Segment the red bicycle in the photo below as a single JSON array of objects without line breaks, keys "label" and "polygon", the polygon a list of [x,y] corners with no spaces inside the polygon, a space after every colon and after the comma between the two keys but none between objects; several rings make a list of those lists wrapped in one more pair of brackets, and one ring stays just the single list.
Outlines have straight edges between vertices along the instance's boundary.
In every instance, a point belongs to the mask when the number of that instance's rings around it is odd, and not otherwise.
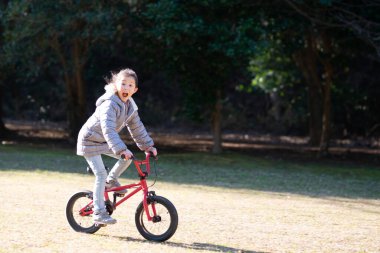
[{"label": "red bicycle", "polygon": [[[135,216],[135,223],[138,230],[141,235],[148,240],[157,241],[165,241],[175,234],[178,224],[178,215],[175,206],[167,199],[161,196],[157,196],[154,191],[149,191],[149,187],[147,184],[146,179],[150,173],[150,161],[151,155],[147,153],[145,160],[139,160],[133,159],[134,164],[138,173],[140,180],[138,183],[130,184],[105,190],[104,196],[106,208],[110,216],[116,209],[116,208],[138,192],[143,191],[143,199],[136,209]],[[66,207],[66,216],[70,225],[75,231],[92,234],[96,232],[105,225],[95,224],[92,219],[93,209],[93,191],[82,191],[74,194],[69,200]],[[115,193],[119,190],[136,188],[127,195]],[[111,200],[109,194],[113,192],[113,199]]]}]

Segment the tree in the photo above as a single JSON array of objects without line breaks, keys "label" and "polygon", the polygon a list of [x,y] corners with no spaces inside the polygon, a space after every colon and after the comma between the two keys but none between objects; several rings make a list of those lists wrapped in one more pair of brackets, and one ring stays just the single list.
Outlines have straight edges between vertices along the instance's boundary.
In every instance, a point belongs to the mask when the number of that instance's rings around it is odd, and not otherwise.
[{"label": "tree", "polygon": [[3,103],[2,99],[2,95],[4,91],[3,90],[3,85],[4,84],[0,83],[0,137],[2,137],[6,135],[7,130],[3,121],[3,116],[2,103]]},{"label": "tree", "polygon": [[[311,140],[313,144],[317,144],[317,139],[319,139],[320,151],[320,155],[326,155],[328,151],[331,127],[331,90],[333,86],[334,73],[333,60],[336,56],[341,46],[337,39],[342,32],[343,32],[346,39],[350,37],[350,31],[357,37],[374,48],[380,57],[380,19],[378,14],[380,10],[380,1],[367,1],[363,0],[360,4],[356,1],[345,1],[323,0],[310,2],[287,0],[288,5],[299,14],[309,21],[309,28],[305,36],[305,47],[295,58],[309,85],[310,94],[310,98],[318,99],[310,103],[311,108],[314,107],[311,111],[311,126],[316,125],[320,131],[311,132]],[[323,71],[318,71],[318,65],[322,66]],[[308,55],[304,57],[299,54]]]},{"label": "tree", "polygon": [[376,52],[378,57],[380,57],[380,17],[378,14],[380,10],[380,1],[378,0],[343,1],[339,0],[319,0],[310,2],[302,1],[286,0],[287,4],[300,15],[304,17],[312,23],[327,28],[337,28],[341,30],[349,30],[358,38],[373,48]]},{"label": "tree", "polygon": [[[266,32],[262,39],[266,41],[263,52],[275,51],[280,48],[284,56],[275,55],[279,59],[293,58],[303,78],[307,88],[308,98],[310,145],[319,145],[319,155],[326,155],[328,151],[331,129],[332,91],[336,86],[339,73],[343,73],[348,64],[341,63],[348,53],[347,48],[355,49],[356,37],[377,48],[376,34],[379,34],[377,18],[374,13],[379,13],[368,7],[379,7],[378,3],[366,1],[362,1],[364,5],[359,5],[354,2],[348,4],[341,1],[296,1],[288,0],[284,3],[276,3],[281,7],[266,10],[265,19],[268,24]],[[277,89],[285,84],[282,80],[285,75],[279,70],[290,63],[277,61],[272,58],[262,58],[267,63],[259,65],[254,60],[252,70],[255,75],[254,84],[258,84],[257,80],[262,80],[259,85],[269,91],[274,82]],[[263,69],[263,66],[272,66],[276,63],[276,72],[272,73],[274,69]],[[260,58],[260,54],[255,54],[253,58]],[[275,81],[271,80],[273,76],[277,77]],[[288,80],[288,84],[295,83]],[[267,76],[268,72],[272,75]]]},{"label": "tree", "polygon": [[[248,68],[253,77],[251,83],[238,87],[242,90],[252,93],[261,90],[268,94],[269,103],[267,112],[262,116],[266,128],[270,131],[285,133],[289,133],[291,129],[299,128],[299,125],[304,124],[305,106],[305,98],[306,90],[304,86],[300,81],[301,75],[295,66],[289,46],[284,39],[273,35],[269,32],[262,36],[262,41],[266,41],[257,51],[251,60]],[[274,25],[274,20],[268,19],[265,21],[268,22],[268,26]],[[268,27],[270,32],[272,28]]]},{"label": "tree", "polygon": [[[329,121],[324,121],[325,125],[322,124],[322,117],[324,113],[328,113],[329,109],[324,110],[324,105],[330,106],[323,103],[324,97],[329,98],[329,89],[325,89],[323,76],[325,75],[323,64],[328,64],[330,59],[325,56],[326,52],[326,48],[321,39],[321,29],[305,21],[304,17],[298,15],[294,15],[294,11],[285,5],[282,5],[278,8],[266,9],[263,20],[266,24],[266,32],[262,34],[261,40],[264,41],[263,46],[252,58],[250,65],[250,70],[254,76],[252,85],[257,86],[269,92],[284,90],[288,90],[298,82],[300,74],[303,75],[308,95],[309,127],[310,145],[316,145],[320,144],[323,126],[326,131],[328,131]],[[294,71],[298,65],[299,71]],[[323,62],[319,60],[326,58]]]},{"label": "tree", "polygon": [[[5,82],[7,70],[7,68],[3,61],[1,62],[0,63],[0,137],[2,137],[6,136],[9,132],[9,131],[5,126],[4,122],[3,121],[3,101],[4,87],[3,87]],[[3,44],[3,34],[4,32],[2,24],[0,22],[0,48],[2,48]],[[1,2],[0,3],[0,17],[2,17],[5,6],[7,3],[7,1],[3,1]],[[1,56],[1,51],[0,54]]]},{"label": "tree", "polygon": [[238,85],[245,73],[249,58],[254,53],[258,31],[262,28],[259,20],[254,16],[256,4],[248,3],[244,1],[217,1],[213,0],[205,1],[175,1],[163,0],[150,3],[142,13],[150,22],[146,24],[147,34],[160,47],[163,54],[162,64],[168,68],[170,72],[182,85],[185,96],[185,106],[187,114],[194,119],[209,119],[213,135],[213,152],[218,153],[222,152],[221,141],[223,102],[227,95],[226,91],[228,87],[233,87]]},{"label": "tree", "polygon": [[13,1],[9,2],[3,14],[2,21],[4,28],[4,51],[8,63],[14,65],[19,72],[28,73],[23,78],[30,78],[38,75],[46,69],[53,69],[57,74],[57,83],[65,85],[67,104],[67,116],[69,124],[69,133],[71,138],[76,138],[77,133],[86,118],[86,85],[84,81],[85,68],[92,48],[101,44],[111,44],[114,37],[118,30],[118,20],[124,15],[123,11],[127,7],[122,1],[82,1],[78,2],[70,1],[50,1],[35,0],[31,1]]}]

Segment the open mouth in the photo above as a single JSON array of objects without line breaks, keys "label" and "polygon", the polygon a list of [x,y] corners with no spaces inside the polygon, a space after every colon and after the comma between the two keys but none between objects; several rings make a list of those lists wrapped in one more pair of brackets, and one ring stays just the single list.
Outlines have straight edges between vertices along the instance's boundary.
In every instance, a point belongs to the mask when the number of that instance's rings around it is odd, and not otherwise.
[{"label": "open mouth", "polygon": [[128,93],[122,93],[123,98],[124,97],[128,97]]}]

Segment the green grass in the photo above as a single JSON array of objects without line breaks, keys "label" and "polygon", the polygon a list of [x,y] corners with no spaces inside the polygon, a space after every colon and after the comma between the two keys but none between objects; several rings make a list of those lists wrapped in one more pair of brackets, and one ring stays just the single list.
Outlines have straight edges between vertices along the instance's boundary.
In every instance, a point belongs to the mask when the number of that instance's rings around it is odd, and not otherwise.
[{"label": "green grass", "polygon": [[[162,153],[157,163],[158,173],[158,180],[181,184],[189,184],[252,190],[299,194],[311,196],[318,196],[380,199],[380,167],[334,162],[305,162],[276,159],[269,157],[255,157],[233,153],[228,153],[218,156],[206,153],[187,153]],[[15,171],[19,170],[28,171],[53,171],[65,173],[77,173],[84,174],[87,165],[83,158],[75,155],[75,150],[43,147],[28,147],[16,145],[1,145],[0,150],[0,170]],[[130,167],[122,176],[128,178],[136,178],[136,172]],[[105,157],[104,161],[107,166],[112,167],[114,159]],[[142,154],[137,154],[138,158],[142,158]]]}]

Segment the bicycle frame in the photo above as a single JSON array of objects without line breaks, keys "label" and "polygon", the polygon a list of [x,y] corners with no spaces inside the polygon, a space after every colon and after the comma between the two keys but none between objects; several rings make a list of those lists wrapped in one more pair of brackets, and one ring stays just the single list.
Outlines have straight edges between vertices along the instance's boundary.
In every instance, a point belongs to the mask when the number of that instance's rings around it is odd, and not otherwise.
[{"label": "bicycle frame", "polygon": [[[154,195],[154,191],[153,193],[148,192],[149,187],[147,185],[146,178],[150,173],[150,164],[149,162],[150,154],[146,153],[146,160],[139,160],[133,159],[133,162],[138,173],[140,178],[140,182],[138,183],[130,184],[105,190],[104,197],[105,201],[110,201],[109,194],[111,192],[116,192],[122,190],[133,188],[138,188],[133,191],[120,199],[120,200],[116,202],[116,195],[114,194],[113,208],[116,209],[116,207],[120,205],[134,195],[140,191],[143,191],[143,202],[144,210],[147,216],[148,221],[152,221],[154,216],[156,216],[156,210],[154,204],[152,203],[153,216],[150,214],[148,206],[148,198],[149,194]],[[93,213],[92,209],[89,210],[88,207],[92,205],[93,201],[92,201],[80,210],[80,216],[86,216]],[[146,171],[143,171],[141,167],[143,165],[145,165]]]}]

